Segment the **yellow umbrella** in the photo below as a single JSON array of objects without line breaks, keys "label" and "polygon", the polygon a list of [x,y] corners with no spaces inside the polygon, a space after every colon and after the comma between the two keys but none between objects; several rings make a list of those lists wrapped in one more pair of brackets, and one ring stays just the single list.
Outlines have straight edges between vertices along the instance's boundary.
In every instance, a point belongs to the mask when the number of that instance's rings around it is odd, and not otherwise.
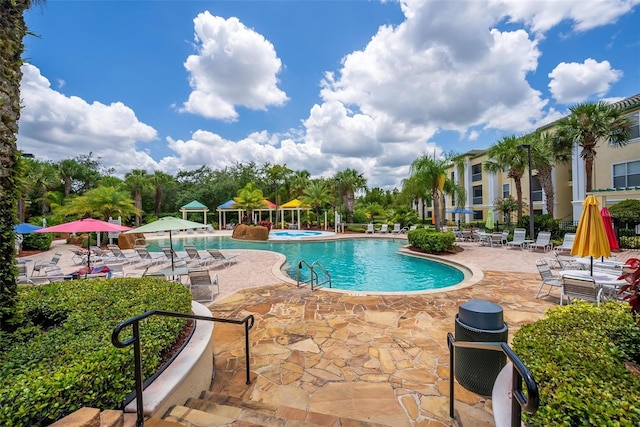
[{"label": "yellow umbrella", "polygon": [[[589,195],[583,202],[584,209],[580,218],[573,245],[571,251],[571,255],[580,257],[591,256],[593,261],[593,257],[610,257],[611,255],[609,243],[606,234],[600,212],[598,207],[599,203],[595,196]],[[591,275],[593,272],[593,262],[591,264]]]}]

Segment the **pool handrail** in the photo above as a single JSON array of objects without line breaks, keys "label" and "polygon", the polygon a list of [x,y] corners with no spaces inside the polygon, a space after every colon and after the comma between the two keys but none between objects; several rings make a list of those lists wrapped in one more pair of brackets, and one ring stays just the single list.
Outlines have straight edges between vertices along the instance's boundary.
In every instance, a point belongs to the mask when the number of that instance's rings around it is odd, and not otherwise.
[{"label": "pool handrail", "polygon": [[[309,284],[312,291],[315,290],[315,286],[321,286],[328,283],[330,289],[332,286],[331,280],[331,276],[329,273],[319,262],[315,261],[310,265],[304,260],[299,260],[297,269],[296,273],[296,277],[297,287],[299,287],[303,284]],[[310,276],[308,280],[300,280],[300,272],[305,265],[310,271]],[[316,268],[320,269],[325,275],[327,279],[320,283],[318,274],[315,270]]]}]

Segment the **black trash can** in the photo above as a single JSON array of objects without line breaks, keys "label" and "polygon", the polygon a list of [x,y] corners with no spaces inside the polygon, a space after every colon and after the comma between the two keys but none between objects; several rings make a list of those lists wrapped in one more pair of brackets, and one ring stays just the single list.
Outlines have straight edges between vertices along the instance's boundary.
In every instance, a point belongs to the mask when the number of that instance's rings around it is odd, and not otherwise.
[{"label": "black trash can", "polygon": [[[503,320],[503,309],[497,304],[482,300],[472,300],[459,306],[459,312],[455,320],[455,341],[480,342],[508,342],[508,327]],[[490,397],[494,383],[500,371],[506,364],[506,355],[501,351],[471,349],[456,347],[455,352],[455,376],[460,385],[466,389],[482,396]]]}]

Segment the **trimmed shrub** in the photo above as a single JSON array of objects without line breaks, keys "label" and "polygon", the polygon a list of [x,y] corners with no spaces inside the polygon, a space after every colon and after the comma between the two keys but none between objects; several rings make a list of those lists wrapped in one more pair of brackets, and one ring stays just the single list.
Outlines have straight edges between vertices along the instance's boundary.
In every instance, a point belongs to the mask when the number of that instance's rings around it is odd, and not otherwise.
[{"label": "trimmed shrub", "polygon": [[[111,342],[112,331],[122,321],[152,309],[158,309],[191,313],[191,294],[186,287],[161,279],[127,279],[82,280],[59,282],[46,285],[20,287],[18,305],[20,324],[15,333],[0,335],[0,377],[4,379],[0,385],[0,425],[15,426],[34,426],[47,425],[84,406],[111,409],[119,409],[126,394],[134,389],[134,363],[132,345],[124,349],[116,348]],[[143,321],[140,326],[144,377],[148,378],[157,371],[165,353],[171,349],[186,325],[185,320],[166,317],[155,316]],[[122,334],[121,339],[127,339],[131,332],[130,328]]]},{"label": "trimmed shrub", "polygon": [[407,236],[410,246],[418,250],[428,253],[440,253],[453,250],[455,246],[455,234],[448,232],[433,232],[426,229],[415,229],[408,232]]},{"label": "trimmed shrub", "polygon": [[25,250],[49,250],[53,239],[52,233],[30,233],[23,235],[23,239],[22,248]]},{"label": "trimmed shrub", "polygon": [[523,414],[523,418],[529,426],[640,426],[640,405],[638,398],[640,391],[640,376],[631,373],[625,367],[625,361],[640,361],[640,330],[636,326],[626,304],[610,302],[597,307],[591,303],[579,301],[574,304],[556,307],[548,311],[546,318],[524,326],[515,334],[513,341],[514,350],[531,372],[538,385],[540,394],[540,407],[534,415]]}]

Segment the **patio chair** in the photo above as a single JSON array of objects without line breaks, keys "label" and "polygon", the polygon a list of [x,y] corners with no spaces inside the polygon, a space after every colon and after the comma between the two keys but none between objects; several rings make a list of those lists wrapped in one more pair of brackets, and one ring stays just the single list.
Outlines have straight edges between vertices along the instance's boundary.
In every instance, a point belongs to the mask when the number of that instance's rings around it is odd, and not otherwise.
[{"label": "patio chair", "polygon": [[73,261],[75,265],[82,265],[86,264],[88,256],[88,253],[86,249],[80,248],[70,248],[70,250],[73,254],[72,257],[72,261]]},{"label": "patio chair", "polygon": [[382,225],[380,229],[375,231],[375,233],[388,233],[388,224],[382,224]]},{"label": "patio chair", "polygon": [[563,240],[562,244],[553,248],[557,251],[571,251],[575,237],[575,233],[566,233]]},{"label": "patio chair", "polygon": [[393,234],[399,234],[401,231],[401,224],[397,223],[393,225],[395,226],[394,227],[392,231]]},{"label": "patio chair", "polygon": [[189,257],[188,264],[203,265],[209,265],[213,260],[213,258],[209,253],[201,255],[195,246],[184,246],[185,251]]},{"label": "patio chair", "polygon": [[500,232],[494,232],[487,236],[487,240],[486,240],[490,247],[499,246],[501,246],[503,241],[503,234]]},{"label": "patio chair", "polygon": [[553,259],[561,270],[580,270],[584,269],[584,265],[576,261],[574,257],[565,255],[560,255],[556,250],[555,254],[555,258]]},{"label": "patio chair", "polygon": [[166,256],[162,253],[151,253],[144,247],[138,247],[134,249],[140,258],[142,263],[146,265],[153,265],[160,264],[167,261]]},{"label": "patio chair", "polygon": [[214,262],[222,265],[226,265],[228,267],[233,263],[237,263],[239,255],[237,254],[230,254],[226,255],[216,249],[207,249],[208,254],[212,257]]},{"label": "patio chair", "polygon": [[111,278],[120,277],[124,278],[126,275],[124,268],[124,263],[122,262],[110,262],[106,264],[105,264],[110,270],[110,276]]},{"label": "patio chair", "polygon": [[508,247],[520,247],[521,249],[524,247],[525,243],[526,234],[526,230],[522,228],[518,228],[514,229],[514,235],[513,240],[507,242],[506,245]]},{"label": "patio chair", "polygon": [[[555,287],[562,288],[562,280],[558,277],[553,274],[549,265],[543,260],[539,260],[536,262],[536,266],[539,272],[542,281],[535,298],[538,298],[548,296]],[[542,290],[546,286],[550,287],[549,288],[547,293],[541,295]]]},{"label": "patio chair", "polygon": [[545,252],[553,249],[553,245],[551,242],[551,232],[546,231],[542,231],[538,233],[536,241],[529,244],[528,247],[530,250],[541,249]]},{"label": "patio chair", "polygon": [[60,260],[62,256],[62,252],[56,252],[50,261],[37,261],[34,265],[32,273],[32,277],[36,273],[34,272],[38,272],[38,276],[45,272],[45,268],[49,267],[56,266]]},{"label": "patio chair", "polygon": [[212,278],[208,270],[200,269],[189,271],[188,275],[189,281],[189,288],[192,294],[194,301],[199,302],[211,302],[215,297],[215,287],[217,287],[219,292],[219,286],[217,273]]},{"label": "patio chair", "polygon": [[374,230],[374,225],[371,223],[367,225],[367,230],[366,228],[365,234],[372,233],[372,235],[375,231]]},{"label": "patio chair", "polygon": [[173,257],[174,264],[176,260],[185,260],[189,259],[189,256],[185,253],[178,253],[174,250],[173,250],[169,247],[162,247],[162,251],[168,260],[171,261]]},{"label": "patio chair", "polygon": [[598,285],[593,277],[579,277],[563,276],[562,281],[562,290],[560,302],[562,306],[565,296],[570,303],[572,298],[581,299],[587,301],[595,302],[597,307],[603,297],[603,287]]}]

